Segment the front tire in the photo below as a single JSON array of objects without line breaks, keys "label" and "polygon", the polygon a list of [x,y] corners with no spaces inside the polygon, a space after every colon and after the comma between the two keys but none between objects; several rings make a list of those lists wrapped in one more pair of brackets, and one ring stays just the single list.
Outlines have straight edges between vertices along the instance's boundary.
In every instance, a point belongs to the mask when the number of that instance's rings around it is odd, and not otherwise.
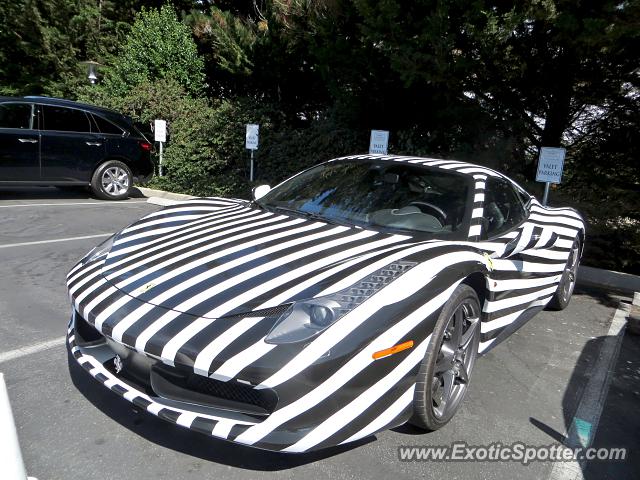
[{"label": "front tire", "polygon": [[469,285],[461,284],[456,289],[451,298],[444,307],[437,321],[425,356],[419,368],[414,396],[414,413],[409,423],[428,431],[434,431],[448,423],[457,411],[465,396],[477,356],[480,337],[480,303],[476,292]]},{"label": "front tire", "polygon": [[581,244],[577,238],[573,244],[567,262],[557,289],[547,306],[547,309],[559,311],[564,309],[569,305],[576,282],[577,276],[577,272],[580,260]]},{"label": "front tire", "polygon": [[96,197],[106,200],[120,200],[128,198],[133,182],[133,176],[129,167],[121,161],[111,160],[103,163],[96,169],[92,177],[91,184],[91,189]]}]

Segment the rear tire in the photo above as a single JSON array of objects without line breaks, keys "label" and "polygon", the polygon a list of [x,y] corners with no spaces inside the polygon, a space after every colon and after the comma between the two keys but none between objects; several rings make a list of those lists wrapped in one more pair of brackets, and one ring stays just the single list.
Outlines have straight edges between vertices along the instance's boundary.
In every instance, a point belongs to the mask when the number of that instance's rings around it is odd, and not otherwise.
[{"label": "rear tire", "polygon": [[95,196],[101,199],[108,200],[122,200],[128,198],[130,192],[132,187],[133,177],[132,173],[129,167],[121,161],[115,160],[109,160],[100,165],[95,171],[91,180],[91,189]]},{"label": "rear tire", "polygon": [[408,422],[419,428],[429,431],[437,430],[449,422],[457,411],[465,396],[477,356],[480,337],[480,302],[474,289],[465,284],[461,284],[456,289],[439,316],[430,340],[425,357],[421,363],[417,378],[413,404],[414,414]]},{"label": "rear tire", "polygon": [[569,305],[576,282],[577,276],[577,271],[580,260],[581,244],[579,239],[576,239],[573,243],[569,257],[556,291],[547,306],[548,309],[558,311],[565,309]]}]

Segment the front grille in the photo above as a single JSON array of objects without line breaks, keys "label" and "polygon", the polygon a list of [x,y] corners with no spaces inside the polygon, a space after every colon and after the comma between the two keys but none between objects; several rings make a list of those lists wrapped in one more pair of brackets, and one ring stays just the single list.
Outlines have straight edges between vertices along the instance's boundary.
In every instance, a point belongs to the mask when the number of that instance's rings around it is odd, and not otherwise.
[{"label": "front grille", "polygon": [[271,389],[266,389],[256,390],[248,385],[244,385],[237,382],[225,382],[193,374],[188,377],[187,384],[187,388],[194,391],[220,398],[257,406],[262,408],[271,413],[274,409],[277,403],[277,397]]},{"label": "front grille", "polygon": [[151,382],[154,392],[158,395],[168,399],[259,416],[267,416],[274,411],[278,401],[277,393],[269,388],[256,390],[250,386],[234,381],[224,382],[162,365],[155,365],[151,372]]}]

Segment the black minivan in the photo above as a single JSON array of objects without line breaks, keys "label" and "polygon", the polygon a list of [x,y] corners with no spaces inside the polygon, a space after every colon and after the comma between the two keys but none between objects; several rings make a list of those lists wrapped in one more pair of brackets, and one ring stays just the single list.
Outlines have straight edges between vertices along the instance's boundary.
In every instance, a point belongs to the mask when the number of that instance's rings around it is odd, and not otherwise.
[{"label": "black minivan", "polygon": [[44,97],[0,97],[0,186],[36,185],[73,186],[89,186],[96,196],[103,199],[116,200],[127,198],[134,181],[143,182],[153,174],[154,168],[151,158],[152,145],[134,125],[130,118],[110,110],[73,101]]}]

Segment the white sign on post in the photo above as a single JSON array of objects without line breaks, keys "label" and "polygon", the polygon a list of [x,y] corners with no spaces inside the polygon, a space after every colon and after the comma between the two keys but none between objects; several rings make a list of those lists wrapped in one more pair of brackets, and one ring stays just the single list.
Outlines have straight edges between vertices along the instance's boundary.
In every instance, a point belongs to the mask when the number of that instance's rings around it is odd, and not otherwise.
[{"label": "white sign on post", "polygon": [[154,122],[154,140],[160,142],[166,142],[166,120],[155,119]]},{"label": "white sign on post", "polygon": [[370,154],[387,154],[388,149],[389,131],[375,130],[371,130],[370,144],[369,151]]},{"label": "white sign on post", "polygon": [[246,124],[246,137],[245,144],[247,149],[254,150],[258,150],[259,138],[259,125],[255,124]]},{"label": "white sign on post", "polygon": [[541,147],[536,176],[536,181],[560,184],[563,170],[563,166],[566,150],[563,148]]}]

